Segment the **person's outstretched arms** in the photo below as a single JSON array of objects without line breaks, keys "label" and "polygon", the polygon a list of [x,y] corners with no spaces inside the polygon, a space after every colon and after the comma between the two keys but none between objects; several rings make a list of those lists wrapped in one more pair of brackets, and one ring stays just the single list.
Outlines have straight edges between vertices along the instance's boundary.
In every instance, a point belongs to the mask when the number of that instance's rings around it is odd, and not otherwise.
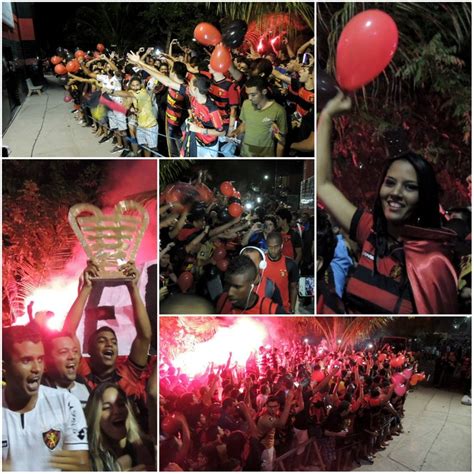
[{"label": "person's outstretched arms", "polygon": [[351,99],[345,95],[340,91],[337,96],[328,102],[325,108],[321,112],[317,128],[317,151],[316,155],[317,165],[317,192],[318,196],[324,203],[329,213],[336,219],[346,232],[349,232],[352,218],[356,212],[356,208],[333,183],[333,177],[331,153],[331,138],[333,123],[333,117],[340,113],[349,111],[351,107]]},{"label": "person's outstretched arms", "polygon": [[135,365],[142,367],[146,365],[148,357],[148,352],[152,336],[152,330],[148,314],[138,289],[138,281],[140,275],[133,261],[127,263],[119,268],[125,276],[133,278],[127,284],[133,307],[135,327],[137,333],[135,338],[132,343],[129,358]]},{"label": "person's outstretched arms", "polygon": [[131,52],[127,54],[127,58],[130,63],[135,65],[146,71],[151,76],[157,79],[161,83],[166,86],[178,91],[179,91],[183,85],[173,80],[164,74],[160,73],[158,70],[153,67],[148,65],[142,61],[137,53]]}]

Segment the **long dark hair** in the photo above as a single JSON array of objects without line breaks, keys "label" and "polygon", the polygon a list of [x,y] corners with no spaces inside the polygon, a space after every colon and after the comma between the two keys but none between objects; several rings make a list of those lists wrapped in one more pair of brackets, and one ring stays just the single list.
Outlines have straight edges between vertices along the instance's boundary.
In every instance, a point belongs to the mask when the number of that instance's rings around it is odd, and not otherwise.
[{"label": "long dark hair", "polygon": [[380,196],[380,190],[390,166],[395,162],[399,160],[404,160],[411,164],[415,170],[417,176],[419,192],[419,200],[415,211],[416,225],[420,227],[429,228],[441,228],[441,220],[439,210],[439,186],[437,182],[435,172],[431,164],[421,156],[411,151],[409,151],[388,161],[384,169],[378,186],[375,203],[373,208],[374,224],[373,228],[376,234],[377,255],[385,255],[388,250],[387,245],[388,230],[387,229],[387,222],[383,212]]}]

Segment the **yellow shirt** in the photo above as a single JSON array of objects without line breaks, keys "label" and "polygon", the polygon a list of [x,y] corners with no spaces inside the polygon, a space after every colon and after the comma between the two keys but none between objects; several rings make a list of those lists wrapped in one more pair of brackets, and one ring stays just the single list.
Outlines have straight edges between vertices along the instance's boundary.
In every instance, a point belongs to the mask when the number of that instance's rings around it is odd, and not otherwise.
[{"label": "yellow shirt", "polygon": [[157,125],[157,121],[154,115],[152,107],[152,101],[150,96],[144,88],[138,91],[133,93],[137,101],[137,107],[138,111],[137,114],[137,118],[138,126],[144,128],[151,128]]}]

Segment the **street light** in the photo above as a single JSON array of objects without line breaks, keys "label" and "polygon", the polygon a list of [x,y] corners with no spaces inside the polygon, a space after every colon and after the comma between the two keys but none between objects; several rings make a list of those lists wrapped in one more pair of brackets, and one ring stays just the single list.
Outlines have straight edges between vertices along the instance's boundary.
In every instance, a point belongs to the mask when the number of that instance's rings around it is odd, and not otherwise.
[{"label": "street light", "polygon": [[269,175],[264,175],[263,178],[265,180],[269,180]]}]

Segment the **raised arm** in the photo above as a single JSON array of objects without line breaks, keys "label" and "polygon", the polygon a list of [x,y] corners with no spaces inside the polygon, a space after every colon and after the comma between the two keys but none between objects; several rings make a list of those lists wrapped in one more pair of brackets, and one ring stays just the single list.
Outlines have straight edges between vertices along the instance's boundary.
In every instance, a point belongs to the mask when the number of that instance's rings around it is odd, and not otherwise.
[{"label": "raised arm", "polygon": [[149,317],[138,288],[139,273],[133,262],[129,262],[119,268],[124,275],[132,278],[127,285],[130,295],[133,307],[135,327],[137,333],[135,338],[132,343],[129,357],[132,362],[139,366],[145,366],[148,358],[148,352],[152,336],[152,331]]},{"label": "raised arm", "polygon": [[182,85],[163,74],[153,67],[152,67],[141,61],[138,54],[131,52],[127,55],[128,62],[134,64],[144,70],[153,77],[157,79],[162,84],[175,90],[179,91]]},{"label": "raised arm", "polygon": [[105,60],[112,69],[114,72],[118,72],[119,70],[118,68],[113,61],[104,54],[102,54],[101,57],[101,59]]},{"label": "raised arm", "polygon": [[95,78],[91,78],[89,79],[74,75],[73,73],[68,73],[68,76],[73,78],[76,81],[86,83],[95,83],[97,82]]},{"label": "raised arm", "polygon": [[89,261],[85,270],[84,270],[79,283],[79,292],[67,315],[63,324],[63,331],[67,331],[72,335],[76,334],[84,309],[92,289],[92,277],[97,276],[99,270],[97,265],[93,262]]},{"label": "raised arm", "polygon": [[346,232],[349,232],[352,219],[356,210],[356,208],[333,183],[333,177],[331,153],[331,138],[333,123],[333,117],[339,113],[350,110],[351,104],[350,98],[339,92],[336,97],[329,101],[321,113],[317,129],[317,151],[316,155],[317,167],[317,190],[318,196],[324,203],[328,211],[338,222]]},{"label": "raised arm", "polygon": [[308,41],[298,48],[297,53],[297,55],[303,54],[306,49],[310,46],[315,44],[315,38],[313,37]]},{"label": "raised arm", "polygon": [[286,83],[287,84],[291,84],[291,79],[290,77],[283,74],[279,71],[277,69],[273,68],[272,73],[273,76],[281,81]]},{"label": "raised arm", "polygon": [[209,232],[209,237],[212,237],[220,234],[230,228],[236,224],[240,221],[240,217],[238,217],[227,223],[213,229]]}]

